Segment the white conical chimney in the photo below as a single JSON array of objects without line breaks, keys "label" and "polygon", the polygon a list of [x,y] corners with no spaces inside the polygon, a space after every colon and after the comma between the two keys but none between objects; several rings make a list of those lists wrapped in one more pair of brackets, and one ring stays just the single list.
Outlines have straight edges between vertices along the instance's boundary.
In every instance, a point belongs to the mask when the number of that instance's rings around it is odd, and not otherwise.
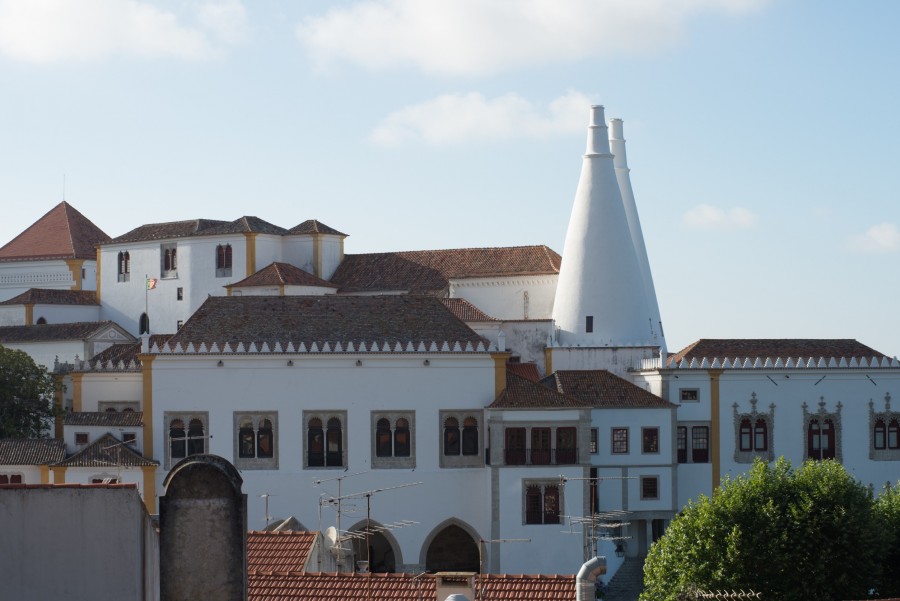
[{"label": "white conical chimney", "polygon": [[629,229],[641,272],[648,308],[650,310],[654,340],[660,345],[660,353],[665,357],[666,347],[660,313],[648,257],[630,178],[630,170],[627,164],[625,141],[623,135],[623,123],[621,119],[612,119],[609,123],[609,139],[611,151],[614,156],[614,164],[616,176],[620,190],[628,223]]},{"label": "white conical chimney", "polygon": [[587,145],[566,238],[552,315],[558,332],[556,345],[566,347],[580,346],[587,347],[617,346],[652,340],[655,329],[651,329],[652,315],[648,306],[639,261],[637,257],[614,167],[602,106],[592,106]]}]

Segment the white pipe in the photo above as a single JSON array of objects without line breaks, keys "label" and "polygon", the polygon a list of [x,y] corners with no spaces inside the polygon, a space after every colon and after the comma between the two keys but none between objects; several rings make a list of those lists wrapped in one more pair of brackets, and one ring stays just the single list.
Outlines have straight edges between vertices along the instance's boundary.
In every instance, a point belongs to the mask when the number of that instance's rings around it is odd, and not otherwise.
[{"label": "white pipe", "polygon": [[583,564],[576,577],[576,601],[587,601],[595,599],[595,584],[597,577],[606,574],[606,558],[597,556]]}]

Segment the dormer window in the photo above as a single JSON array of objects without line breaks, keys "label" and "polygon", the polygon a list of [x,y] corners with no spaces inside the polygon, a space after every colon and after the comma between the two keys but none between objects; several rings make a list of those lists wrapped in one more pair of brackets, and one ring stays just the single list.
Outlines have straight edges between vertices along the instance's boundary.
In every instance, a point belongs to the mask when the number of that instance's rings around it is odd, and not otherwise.
[{"label": "dormer window", "polygon": [[127,282],[130,278],[130,255],[128,251],[118,252],[117,261],[117,282]]},{"label": "dormer window", "polygon": [[219,245],[216,248],[216,277],[230,277],[232,274],[232,248],[230,244]]},{"label": "dormer window", "polygon": [[161,245],[161,278],[177,278],[177,246],[174,244]]}]

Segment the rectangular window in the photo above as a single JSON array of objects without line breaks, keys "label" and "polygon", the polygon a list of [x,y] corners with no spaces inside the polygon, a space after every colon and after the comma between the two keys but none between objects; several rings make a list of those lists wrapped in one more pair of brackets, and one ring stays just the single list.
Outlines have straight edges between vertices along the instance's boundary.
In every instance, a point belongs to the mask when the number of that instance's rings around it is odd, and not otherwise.
[{"label": "rectangular window", "polygon": [[576,427],[559,427],[556,432],[556,463],[560,465],[569,465],[577,463]]},{"label": "rectangular window", "polygon": [[561,492],[558,483],[525,482],[525,513],[524,520],[525,524],[560,524]]},{"label": "rectangular window", "polygon": [[184,325],[184,321],[182,320],[178,320],[176,323],[176,331],[180,330],[183,326]]},{"label": "rectangular window", "polygon": [[88,433],[75,433],[75,445],[88,445]]},{"label": "rectangular window", "polygon": [[659,428],[655,427],[650,428],[642,428],[642,453],[659,453]]},{"label": "rectangular window", "polygon": [[549,465],[551,462],[551,429],[542,427],[540,428],[532,428],[531,433],[531,465]]},{"label": "rectangular window", "polygon": [[641,500],[653,500],[659,498],[659,481],[658,476],[640,476],[641,496]]},{"label": "rectangular window", "polygon": [[612,454],[626,454],[629,452],[628,437],[628,428],[612,428]]},{"label": "rectangular window", "polygon": [[526,428],[505,428],[505,463],[508,465],[524,465],[526,462]]},{"label": "rectangular window", "polygon": [[699,401],[699,390],[694,388],[690,389],[680,389],[680,402],[695,402]]},{"label": "rectangular window", "polygon": [[177,287],[176,292],[176,298],[179,302],[183,300],[183,287]]},{"label": "rectangular window", "polygon": [[586,316],[585,327],[586,334],[587,333],[592,333],[593,331],[593,316]]},{"label": "rectangular window", "polygon": [[132,432],[124,432],[123,435],[123,443],[133,446],[136,441],[136,433]]},{"label": "rectangular window", "polygon": [[707,463],[709,460],[709,428],[706,426],[694,426],[692,429],[692,463]]},{"label": "rectangular window", "polygon": [[599,428],[591,428],[590,433],[591,438],[590,441],[590,454],[597,454],[599,445]]},{"label": "rectangular window", "polygon": [[677,429],[677,459],[678,463],[687,463],[687,427],[679,426]]}]

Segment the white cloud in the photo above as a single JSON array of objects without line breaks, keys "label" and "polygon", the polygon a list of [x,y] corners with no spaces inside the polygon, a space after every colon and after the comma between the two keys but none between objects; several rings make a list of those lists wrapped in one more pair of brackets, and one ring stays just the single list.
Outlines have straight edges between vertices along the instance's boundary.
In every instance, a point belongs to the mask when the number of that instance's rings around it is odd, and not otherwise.
[{"label": "white cloud", "polygon": [[653,51],[668,47],[682,38],[688,18],[707,13],[741,14],[765,4],[767,0],[547,0],[364,0],[345,8],[334,8],[323,15],[305,18],[296,28],[297,36],[321,68],[339,60],[358,64],[370,69],[379,69],[412,66],[426,72],[458,74],[484,74],[512,68],[615,54]]},{"label": "white cloud", "polygon": [[863,234],[855,236],[850,239],[850,248],[858,252],[879,253],[895,252],[900,251],[900,229],[897,225],[890,223],[881,223],[871,227]]},{"label": "white cloud", "polygon": [[588,97],[579,92],[571,91],[549,103],[546,111],[515,94],[509,94],[490,100],[477,93],[443,95],[419,104],[405,107],[392,113],[380,122],[371,135],[371,140],[378,145],[390,147],[421,141],[434,146],[454,144],[472,140],[489,140],[523,138],[543,138],[557,134],[583,131],[586,125],[586,109],[591,103]]},{"label": "white cloud", "polygon": [[683,223],[690,227],[698,229],[744,229],[754,227],[758,221],[758,216],[745,208],[737,207],[725,210],[708,204],[700,204],[686,212],[682,218]]},{"label": "white cloud", "polygon": [[238,0],[205,3],[196,10],[200,27],[185,26],[174,13],[160,9],[145,1],[129,0],[0,0],[0,55],[23,61],[41,63],[60,61],[96,59],[111,55],[192,59],[205,59],[216,55],[220,51],[210,39],[208,28],[216,39],[231,43],[242,29],[243,7]]}]

